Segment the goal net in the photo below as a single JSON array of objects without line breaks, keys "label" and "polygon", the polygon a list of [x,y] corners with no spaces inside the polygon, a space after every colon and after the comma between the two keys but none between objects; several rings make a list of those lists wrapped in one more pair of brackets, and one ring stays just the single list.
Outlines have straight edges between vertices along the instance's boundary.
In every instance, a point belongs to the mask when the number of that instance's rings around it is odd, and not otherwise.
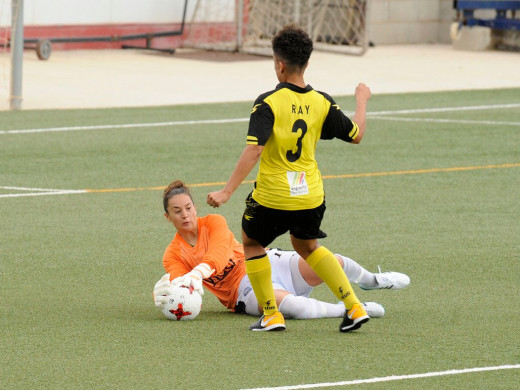
[{"label": "goal net", "polygon": [[197,0],[193,12],[192,18],[188,26],[187,36],[182,46],[210,50],[235,51],[265,55],[271,55],[271,38],[286,24],[297,24],[308,33],[314,43],[315,49],[357,55],[364,54],[368,46],[366,22],[368,0]]}]

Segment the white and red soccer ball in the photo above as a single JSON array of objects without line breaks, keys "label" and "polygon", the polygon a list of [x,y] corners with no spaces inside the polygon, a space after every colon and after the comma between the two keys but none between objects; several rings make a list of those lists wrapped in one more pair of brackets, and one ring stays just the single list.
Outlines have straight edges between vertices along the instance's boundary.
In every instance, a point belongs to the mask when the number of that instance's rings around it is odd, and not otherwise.
[{"label": "white and red soccer ball", "polygon": [[167,295],[167,302],[162,309],[163,313],[168,319],[177,321],[184,320],[192,320],[197,317],[201,310],[202,306],[202,298],[200,294],[191,287],[178,285],[171,288],[170,295]]}]

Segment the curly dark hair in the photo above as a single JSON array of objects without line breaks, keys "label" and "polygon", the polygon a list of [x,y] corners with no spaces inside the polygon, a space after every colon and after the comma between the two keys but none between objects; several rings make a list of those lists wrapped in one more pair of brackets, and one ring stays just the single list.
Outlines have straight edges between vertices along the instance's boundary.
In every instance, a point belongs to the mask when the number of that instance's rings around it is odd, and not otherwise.
[{"label": "curly dark hair", "polygon": [[284,27],[272,38],[272,46],[274,54],[276,57],[286,63],[286,65],[294,71],[300,70],[307,64],[313,49],[313,43],[311,39],[305,31],[295,25],[291,24]]}]

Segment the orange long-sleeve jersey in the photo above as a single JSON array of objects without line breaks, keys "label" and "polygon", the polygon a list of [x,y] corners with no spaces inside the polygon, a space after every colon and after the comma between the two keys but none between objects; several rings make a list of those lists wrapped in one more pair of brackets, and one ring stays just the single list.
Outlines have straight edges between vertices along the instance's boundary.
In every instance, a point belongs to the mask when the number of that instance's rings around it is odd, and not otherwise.
[{"label": "orange long-sleeve jersey", "polygon": [[201,263],[205,263],[215,270],[212,276],[203,280],[204,287],[217,297],[221,303],[229,309],[234,310],[238,294],[239,284],[246,272],[245,268],[243,246],[237,241],[227,225],[225,218],[219,215],[210,214],[204,217],[197,217],[198,231],[197,244],[191,247],[177,232],[166,249],[163,258],[163,263],[166,273],[170,273],[170,280],[185,274]]}]

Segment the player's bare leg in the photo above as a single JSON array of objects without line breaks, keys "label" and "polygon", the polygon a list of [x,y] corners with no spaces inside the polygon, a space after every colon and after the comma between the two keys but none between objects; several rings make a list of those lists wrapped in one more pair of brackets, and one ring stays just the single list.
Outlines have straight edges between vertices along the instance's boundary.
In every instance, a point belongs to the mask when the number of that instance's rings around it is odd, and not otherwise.
[{"label": "player's bare leg", "polygon": [[[395,290],[407,287],[410,283],[410,278],[405,274],[393,271],[373,273],[367,270],[354,260],[340,254],[336,254],[335,256],[350,282],[358,284],[363,290],[384,289],[391,289]],[[317,286],[323,282],[321,279],[302,258],[298,265],[299,271],[306,283],[312,286]]]}]

